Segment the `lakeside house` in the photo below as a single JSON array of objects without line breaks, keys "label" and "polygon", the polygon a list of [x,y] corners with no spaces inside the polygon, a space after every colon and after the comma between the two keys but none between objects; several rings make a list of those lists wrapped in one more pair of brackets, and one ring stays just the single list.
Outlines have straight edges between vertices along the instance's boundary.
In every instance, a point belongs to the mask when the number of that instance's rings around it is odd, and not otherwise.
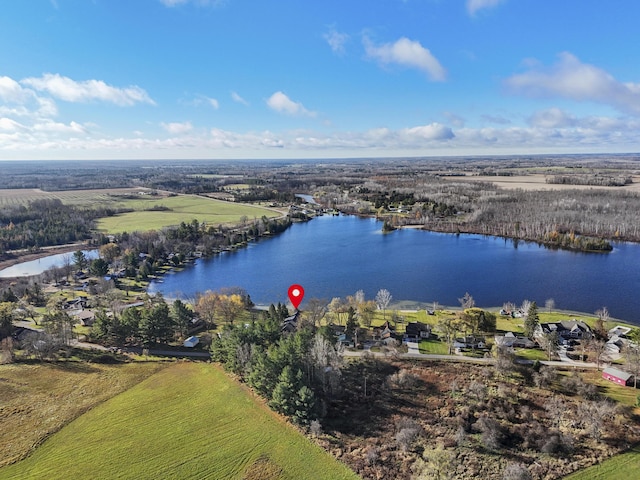
[{"label": "lakeside house", "polygon": [[422,339],[426,339],[430,338],[431,332],[431,326],[427,324],[419,322],[410,322],[406,325],[405,332],[403,339],[403,343],[412,342],[417,342]]},{"label": "lakeside house", "polygon": [[196,336],[190,336],[183,342],[183,346],[189,348],[193,348],[197,345],[199,344],[199,338]]},{"label": "lakeside house", "polygon": [[281,333],[292,333],[298,330],[298,318],[300,313],[297,309],[294,314],[284,319],[281,329]]},{"label": "lakeside house", "polygon": [[592,332],[589,326],[584,322],[576,319],[564,321],[546,323],[542,323],[537,326],[534,332],[534,338],[538,338],[555,331],[558,335],[561,341],[578,340],[588,339],[592,337]]},{"label": "lakeside house", "polygon": [[520,335],[516,336],[513,332],[508,332],[504,335],[498,335],[494,336],[495,344],[500,347],[515,348],[533,348],[537,345],[532,340],[524,336]]}]

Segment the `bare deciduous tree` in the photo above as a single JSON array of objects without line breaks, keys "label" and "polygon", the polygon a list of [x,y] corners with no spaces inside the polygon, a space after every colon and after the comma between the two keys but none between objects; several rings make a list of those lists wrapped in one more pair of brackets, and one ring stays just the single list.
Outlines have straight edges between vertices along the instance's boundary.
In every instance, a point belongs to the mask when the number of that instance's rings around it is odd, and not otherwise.
[{"label": "bare deciduous tree", "polygon": [[475,301],[473,297],[468,293],[470,292],[466,292],[463,297],[462,297],[458,299],[463,309],[466,309],[475,307]]},{"label": "bare deciduous tree", "polygon": [[322,319],[323,319],[327,311],[327,301],[323,299],[319,299],[314,297],[309,300],[306,305],[306,309],[304,310],[304,314],[312,325],[319,327]]},{"label": "bare deciduous tree", "polygon": [[592,353],[598,369],[600,368],[601,362],[609,360],[606,353],[607,343],[605,339],[595,337],[588,340],[586,347]]},{"label": "bare deciduous tree", "polygon": [[385,289],[380,289],[377,293],[375,299],[377,305],[379,309],[383,310],[383,317],[386,321],[386,310],[389,305],[391,301],[392,297],[391,293]]},{"label": "bare deciduous tree", "polygon": [[555,309],[556,304],[554,299],[552,298],[550,298],[545,301],[545,308],[547,309],[548,313],[552,313],[550,312]]}]

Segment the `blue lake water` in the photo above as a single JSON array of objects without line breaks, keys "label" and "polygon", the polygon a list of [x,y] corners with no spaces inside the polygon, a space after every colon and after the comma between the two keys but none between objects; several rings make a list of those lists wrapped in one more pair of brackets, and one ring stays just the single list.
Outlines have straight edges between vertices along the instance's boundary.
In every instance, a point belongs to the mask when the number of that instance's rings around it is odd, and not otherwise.
[{"label": "blue lake water", "polygon": [[236,285],[246,289],[255,303],[266,304],[287,301],[287,288],[295,282],[305,287],[305,299],[343,297],[362,289],[371,300],[379,289],[386,288],[393,296],[393,301],[408,300],[454,306],[459,305],[458,298],[469,292],[479,306],[499,306],[509,300],[519,305],[524,299],[535,300],[542,309],[547,299],[554,298],[557,308],[591,313],[605,305],[613,317],[640,324],[640,245],[625,243],[615,244],[613,252],[607,254],[585,253],[548,249],[533,243],[515,242],[495,237],[444,234],[408,229],[382,234],[380,221],[349,216],[323,216],[306,223],[296,224],[279,236],[252,244],[247,248],[198,261],[184,271],[166,275],[160,283],[151,284],[150,291],[170,296],[190,297],[197,293]]},{"label": "blue lake water", "polygon": [[[62,267],[69,258],[73,265],[73,253],[64,253],[51,255],[36,260],[20,263],[7,268],[0,271],[0,278],[5,278],[38,275],[52,267]],[[92,259],[98,258],[98,250],[83,250],[87,259],[91,260]]]}]

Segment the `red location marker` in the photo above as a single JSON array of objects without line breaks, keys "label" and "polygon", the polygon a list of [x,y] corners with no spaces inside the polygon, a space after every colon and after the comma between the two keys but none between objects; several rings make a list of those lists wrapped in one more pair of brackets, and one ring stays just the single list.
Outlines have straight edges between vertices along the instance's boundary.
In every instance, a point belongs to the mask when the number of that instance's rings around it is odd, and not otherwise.
[{"label": "red location marker", "polygon": [[298,309],[298,307],[302,301],[304,296],[304,288],[298,284],[294,284],[289,287],[288,292],[288,296],[294,308]]}]

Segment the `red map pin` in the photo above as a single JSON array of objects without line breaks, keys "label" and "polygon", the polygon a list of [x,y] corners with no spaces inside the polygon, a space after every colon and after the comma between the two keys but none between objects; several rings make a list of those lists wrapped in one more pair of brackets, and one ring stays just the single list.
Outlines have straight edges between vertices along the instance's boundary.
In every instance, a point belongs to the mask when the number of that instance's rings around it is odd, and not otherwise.
[{"label": "red map pin", "polygon": [[298,309],[298,307],[302,301],[304,296],[304,288],[300,285],[294,284],[289,287],[288,292],[288,296],[294,308]]}]

